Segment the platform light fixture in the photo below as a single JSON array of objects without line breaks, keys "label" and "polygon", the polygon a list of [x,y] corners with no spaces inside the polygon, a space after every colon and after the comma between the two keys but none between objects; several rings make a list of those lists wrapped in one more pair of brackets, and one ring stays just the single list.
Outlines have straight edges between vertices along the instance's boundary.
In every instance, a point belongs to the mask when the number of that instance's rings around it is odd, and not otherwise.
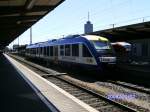
[{"label": "platform light fixture", "polygon": [[30,10],[34,5],[37,0],[30,0],[29,4],[27,5],[27,9]]},{"label": "platform light fixture", "polygon": [[15,22],[19,25],[20,23],[21,25],[21,21],[20,21]]},{"label": "platform light fixture", "polygon": [[32,27],[30,27],[30,44],[32,44]]}]

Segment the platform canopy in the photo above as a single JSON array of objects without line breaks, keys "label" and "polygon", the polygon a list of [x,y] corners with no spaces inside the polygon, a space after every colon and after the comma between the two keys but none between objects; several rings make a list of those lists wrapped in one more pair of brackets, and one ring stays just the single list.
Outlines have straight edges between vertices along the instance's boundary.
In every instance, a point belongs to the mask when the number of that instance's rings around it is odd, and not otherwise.
[{"label": "platform canopy", "polygon": [[7,46],[10,42],[11,42],[17,37],[29,28],[34,24],[48,13],[51,11],[64,1],[65,0],[0,0],[0,48]]},{"label": "platform canopy", "polygon": [[143,23],[139,23],[130,25],[124,26],[113,28],[103,30],[97,31],[96,31],[89,34],[93,34],[107,37],[108,38],[113,42],[120,41],[125,41],[134,40],[141,39],[145,39],[149,38],[150,40],[150,22],[141,22]]}]

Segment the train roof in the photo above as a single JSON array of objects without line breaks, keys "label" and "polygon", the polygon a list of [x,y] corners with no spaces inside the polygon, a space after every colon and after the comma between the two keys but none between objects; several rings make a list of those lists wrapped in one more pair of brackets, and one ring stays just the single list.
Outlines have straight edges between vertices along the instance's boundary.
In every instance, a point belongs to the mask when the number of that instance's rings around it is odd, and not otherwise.
[{"label": "train roof", "polygon": [[126,46],[131,46],[131,44],[126,42],[114,42],[116,43],[112,43],[110,44],[115,45]]},{"label": "train roof", "polygon": [[100,36],[92,35],[84,35],[86,36],[82,36],[89,40],[93,40],[98,41],[98,40],[103,41],[108,41],[108,39],[104,37]]},{"label": "train roof", "polygon": [[32,44],[27,46],[27,48],[35,48],[39,47],[52,46],[57,45],[70,44],[81,43],[85,43],[89,40],[94,40],[94,41],[98,40],[103,41],[108,41],[108,39],[104,37],[92,35],[70,35],[68,36],[63,38],[50,40],[45,42],[43,42]]}]

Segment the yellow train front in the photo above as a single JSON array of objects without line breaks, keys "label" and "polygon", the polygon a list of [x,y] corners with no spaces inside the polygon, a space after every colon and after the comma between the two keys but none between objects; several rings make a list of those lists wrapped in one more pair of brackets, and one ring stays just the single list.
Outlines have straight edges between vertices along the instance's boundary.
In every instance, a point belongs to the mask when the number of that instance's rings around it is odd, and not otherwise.
[{"label": "yellow train front", "polygon": [[41,60],[46,61],[49,63],[53,63],[60,64],[65,66],[74,67],[84,68],[87,70],[98,70],[102,71],[109,66],[114,66],[116,63],[116,59],[114,51],[108,39],[103,37],[92,35],[71,35],[64,38],[51,40],[50,41],[42,42],[30,45],[27,46],[26,51],[26,56],[30,58],[36,58]]}]

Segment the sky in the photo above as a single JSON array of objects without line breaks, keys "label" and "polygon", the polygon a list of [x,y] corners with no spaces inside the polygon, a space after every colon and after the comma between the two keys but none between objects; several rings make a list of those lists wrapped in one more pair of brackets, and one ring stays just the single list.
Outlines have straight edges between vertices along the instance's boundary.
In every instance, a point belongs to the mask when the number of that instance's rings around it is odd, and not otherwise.
[{"label": "sky", "polygon": [[[68,35],[73,34],[83,34],[84,32],[84,24],[87,22],[88,18],[88,11],[90,14],[90,20],[93,25],[94,31],[102,30],[105,29],[112,28],[112,24],[116,25],[115,26],[115,27],[128,25],[131,24],[140,23],[144,21],[150,21],[150,0],[65,0],[62,4],[57,7],[52,11],[35,24],[32,27],[32,35],[33,39],[32,41],[33,43],[45,41],[53,39],[61,38]],[[30,38],[30,31],[29,29],[19,36],[19,43],[20,45],[29,44]],[[16,39],[9,45],[10,47],[14,44],[18,44],[18,39]]]}]

